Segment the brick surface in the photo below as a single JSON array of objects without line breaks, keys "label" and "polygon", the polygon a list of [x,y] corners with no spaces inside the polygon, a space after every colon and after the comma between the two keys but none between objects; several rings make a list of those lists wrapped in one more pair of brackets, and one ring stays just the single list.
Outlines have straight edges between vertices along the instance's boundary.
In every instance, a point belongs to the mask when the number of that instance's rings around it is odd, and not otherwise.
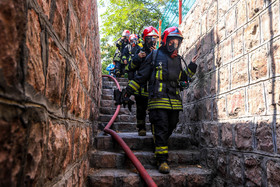
[{"label": "brick surface", "polygon": [[211,147],[215,147],[218,146],[218,141],[219,137],[218,132],[218,126],[211,124],[202,124],[201,131],[201,144],[205,146]]},{"label": "brick surface", "polygon": [[221,58],[222,64],[225,64],[229,62],[232,58],[232,42],[231,37],[227,38],[222,42],[221,54]]}]

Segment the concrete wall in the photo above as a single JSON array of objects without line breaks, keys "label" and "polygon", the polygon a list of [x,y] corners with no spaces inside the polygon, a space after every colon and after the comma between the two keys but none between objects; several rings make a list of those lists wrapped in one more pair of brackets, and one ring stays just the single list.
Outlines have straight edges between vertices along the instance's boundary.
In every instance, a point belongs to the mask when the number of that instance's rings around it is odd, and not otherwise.
[{"label": "concrete wall", "polygon": [[215,183],[221,185],[276,186],[280,184],[280,54],[279,18],[280,6],[279,0],[197,0],[192,10],[184,20],[180,27],[184,36],[184,40],[180,52],[188,62],[195,54],[200,44],[201,54],[197,62],[199,66],[196,78],[189,89],[183,92],[184,110],[177,131],[183,133],[190,133],[193,137],[193,143],[199,145],[201,149],[201,159],[205,165],[217,171]]},{"label": "concrete wall", "polygon": [[0,0],[0,8],[0,118],[0,186],[64,186],[82,186],[87,175],[89,166],[87,154],[91,144],[92,128],[98,117],[98,109],[100,101],[101,85],[101,71],[97,6],[96,0],[27,0],[23,1],[17,0]]}]

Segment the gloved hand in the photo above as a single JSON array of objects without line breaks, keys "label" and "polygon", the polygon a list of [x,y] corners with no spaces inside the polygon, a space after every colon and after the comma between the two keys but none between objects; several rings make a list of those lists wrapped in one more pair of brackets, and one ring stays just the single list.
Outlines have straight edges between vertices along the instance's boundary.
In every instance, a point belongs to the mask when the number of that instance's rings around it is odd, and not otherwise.
[{"label": "gloved hand", "polygon": [[121,102],[123,105],[125,109],[126,105],[128,105],[129,112],[130,110],[131,112],[131,107],[134,103],[135,102],[131,100],[130,97],[132,94],[133,93],[132,90],[128,89],[131,87],[128,87],[122,90],[121,98]]}]

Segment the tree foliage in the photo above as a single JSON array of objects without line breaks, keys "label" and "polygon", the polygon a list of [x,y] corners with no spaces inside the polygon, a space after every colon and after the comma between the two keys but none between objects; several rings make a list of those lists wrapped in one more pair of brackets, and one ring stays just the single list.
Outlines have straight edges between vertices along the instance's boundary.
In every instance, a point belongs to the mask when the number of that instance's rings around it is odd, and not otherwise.
[{"label": "tree foliage", "polygon": [[114,0],[99,0],[99,5],[106,7],[106,11],[101,15],[102,23],[100,31],[102,36],[101,43],[101,53],[102,63],[108,64],[111,63],[116,49],[114,42],[119,38],[124,30],[129,30],[131,33],[141,35],[145,27],[152,25],[151,26],[157,27],[159,19],[162,17],[161,9],[168,0]]}]

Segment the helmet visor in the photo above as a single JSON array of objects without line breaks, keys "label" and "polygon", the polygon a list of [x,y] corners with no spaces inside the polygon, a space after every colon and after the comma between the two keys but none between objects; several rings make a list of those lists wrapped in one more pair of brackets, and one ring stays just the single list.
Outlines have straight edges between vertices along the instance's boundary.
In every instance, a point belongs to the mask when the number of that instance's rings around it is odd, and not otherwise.
[{"label": "helmet visor", "polygon": [[145,42],[148,48],[153,47],[151,46],[156,46],[158,41],[158,37],[156,36],[149,36],[145,37]]},{"label": "helmet visor", "polygon": [[172,52],[179,49],[180,46],[182,42],[182,39],[177,37],[168,37],[167,40],[166,45],[168,52]]}]

